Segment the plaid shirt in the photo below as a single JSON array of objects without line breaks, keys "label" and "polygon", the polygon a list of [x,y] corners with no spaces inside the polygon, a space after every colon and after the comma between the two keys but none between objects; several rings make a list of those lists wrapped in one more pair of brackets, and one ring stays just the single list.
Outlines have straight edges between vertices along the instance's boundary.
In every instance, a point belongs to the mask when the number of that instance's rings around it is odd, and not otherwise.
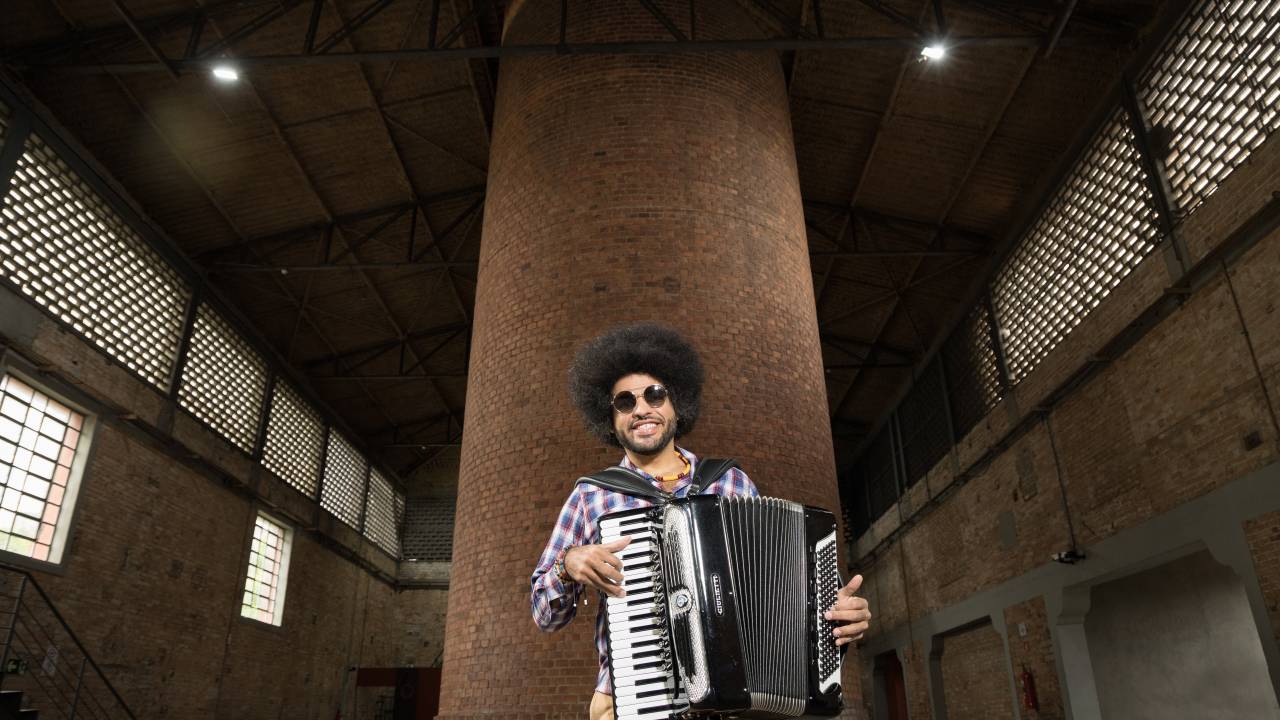
[{"label": "plaid shirt", "polygon": [[[550,539],[531,577],[531,602],[533,619],[540,629],[549,632],[562,628],[574,618],[583,586],[576,583],[564,584],[550,571],[560,553],[576,546],[599,543],[598,518],[612,512],[653,506],[652,501],[589,485],[577,485],[569,496],[560,513]],[[757,488],[742,470],[733,468],[703,490],[702,494],[758,496]],[[596,691],[612,695],[612,685],[609,673],[606,640],[604,635],[605,621],[603,595],[599,593],[596,626],[596,643],[599,656],[599,669]],[[689,476],[680,480],[674,491],[674,496],[683,497],[688,493],[693,472]],[[639,470],[625,455],[621,466],[638,472],[658,485],[652,476]],[[677,447],[678,451],[689,460],[692,470],[696,471],[697,457],[692,453]]]}]

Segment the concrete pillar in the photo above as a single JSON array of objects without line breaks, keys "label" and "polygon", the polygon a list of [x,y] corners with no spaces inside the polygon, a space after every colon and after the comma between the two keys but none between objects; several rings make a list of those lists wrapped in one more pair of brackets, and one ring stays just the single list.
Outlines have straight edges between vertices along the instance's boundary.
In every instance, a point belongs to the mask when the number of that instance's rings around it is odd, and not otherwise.
[{"label": "concrete pillar", "polygon": [[[575,478],[622,457],[589,437],[566,396],[566,369],[578,344],[611,326],[632,321],[662,321],[682,331],[701,351],[708,376],[699,428],[683,444],[699,454],[737,457],[763,492],[837,510],[839,506],[811,277],[785,84],[779,60],[772,52],[691,55],[542,56],[503,60],[498,88],[476,303],[445,647],[441,717],[583,717],[595,681],[594,596],[568,630],[544,636],[530,622],[528,577]],[[568,3],[568,41],[586,42],[671,39],[662,25],[635,0],[576,0]],[[686,35],[741,39],[758,33],[741,5],[730,0],[698,0],[692,29],[689,3],[657,1]],[[504,36],[506,45],[557,42],[559,35],[560,3],[532,0],[509,10]],[[848,680],[857,678],[855,653],[849,653]],[[851,681],[850,702],[860,702]]]},{"label": "concrete pillar", "polygon": [[1073,720],[1100,720],[1102,716],[1084,623],[1090,607],[1090,588],[1086,586],[1074,586],[1046,595],[1047,614],[1051,623],[1050,628],[1063,689],[1063,699],[1067,716]]}]

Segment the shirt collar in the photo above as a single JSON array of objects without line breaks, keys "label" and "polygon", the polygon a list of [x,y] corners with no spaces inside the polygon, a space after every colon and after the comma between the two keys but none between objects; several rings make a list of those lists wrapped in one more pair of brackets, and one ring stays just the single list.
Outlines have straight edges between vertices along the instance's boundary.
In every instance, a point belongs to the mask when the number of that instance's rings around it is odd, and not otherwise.
[{"label": "shirt collar", "polygon": [[[697,456],[691,452],[677,445],[676,450],[690,462],[690,471],[689,475],[679,481],[672,493],[673,495],[680,496],[684,490],[688,488],[696,471],[697,460]],[[628,469],[636,472],[649,481],[657,488],[658,484],[653,476],[637,467],[630,459],[625,453],[620,465]]]}]

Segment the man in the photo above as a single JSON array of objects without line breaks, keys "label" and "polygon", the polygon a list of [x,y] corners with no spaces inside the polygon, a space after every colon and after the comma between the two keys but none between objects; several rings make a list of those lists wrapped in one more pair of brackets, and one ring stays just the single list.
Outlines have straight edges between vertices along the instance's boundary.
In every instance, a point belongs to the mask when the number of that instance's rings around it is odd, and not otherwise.
[{"label": "man", "polygon": [[[686,495],[699,458],[673,441],[692,430],[698,418],[704,374],[697,352],[674,330],[650,323],[618,327],[592,340],[580,350],[569,372],[571,398],[582,414],[590,431],[603,442],[624,449],[621,466],[637,471],[659,488],[680,498]],[[652,506],[651,501],[591,485],[577,485],[564,504],[551,537],[533,573],[531,600],[534,621],[544,632],[558,630],[572,620],[584,588],[614,597],[624,597],[618,552],[628,544],[630,538],[599,545],[598,518],[614,511]],[[838,600],[828,613],[829,620],[846,623],[834,630],[839,646],[857,640],[866,632],[871,615],[865,600],[854,596],[863,579],[857,575],[838,594]],[[596,624],[596,643],[599,655],[599,675],[590,707],[590,720],[612,720],[612,685],[609,673],[602,601]],[[741,469],[731,468],[719,478],[708,478],[702,494],[759,496],[755,486]]]}]

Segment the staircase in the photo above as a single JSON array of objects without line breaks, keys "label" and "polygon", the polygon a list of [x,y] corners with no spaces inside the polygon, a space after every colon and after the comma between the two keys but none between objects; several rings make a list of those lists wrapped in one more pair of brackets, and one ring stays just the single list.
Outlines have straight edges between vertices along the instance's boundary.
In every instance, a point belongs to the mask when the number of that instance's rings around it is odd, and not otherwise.
[{"label": "staircase", "polygon": [[135,716],[90,655],[34,577],[24,569],[0,563],[0,720],[136,720]]}]

